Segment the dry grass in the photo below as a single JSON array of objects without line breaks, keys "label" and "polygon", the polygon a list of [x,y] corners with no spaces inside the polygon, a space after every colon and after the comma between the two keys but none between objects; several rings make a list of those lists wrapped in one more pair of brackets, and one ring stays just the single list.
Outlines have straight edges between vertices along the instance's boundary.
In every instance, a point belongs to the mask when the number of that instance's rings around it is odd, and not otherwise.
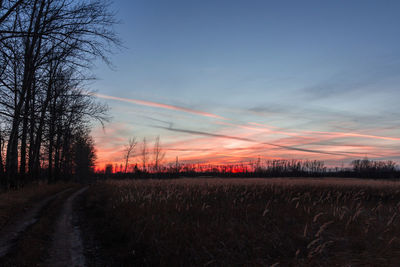
[{"label": "dry grass", "polygon": [[18,215],[28,209],[37,201],[46,197],[54,194],[66,188],[71,187],[71,184],[63,183],[60,183],[51,185],[46,184],[32,185],[27,186],[22,189],[14,191],[5,192],[0,194],[0,229],[17,215]]},{"label": "dry grass", "polygon": [[399,264],[400,254],[400,183],[348,179],[181,179],[164,181],[111,181],[99,184],[91,188],[87,195],[86,206],[90,218],[96,225],[96,230],[104,248],[104,255],[109,258],[110,264],[125,265],[172,265],[251,266],[258,265],[291,266],[306,265],[316,266],[323,265],[351,265],[386,266]]}]

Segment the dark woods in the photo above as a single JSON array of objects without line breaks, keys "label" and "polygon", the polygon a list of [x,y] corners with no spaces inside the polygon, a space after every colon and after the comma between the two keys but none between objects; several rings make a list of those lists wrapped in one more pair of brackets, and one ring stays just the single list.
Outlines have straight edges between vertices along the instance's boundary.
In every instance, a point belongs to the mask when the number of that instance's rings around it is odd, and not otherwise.
[{"label": "dark woods", "polygon": [[352,169],[354,173],[357,177],[378,178],[398,178],[400,177],[399,173],[396,169],[396,163],[392,161],[374,161],[366,159],[352,161]]},{"label": "dark woods", "polygon": [[93,142],[89,134],[89,123],[94,119],[102,123],[107,120],[107,107],[96,102],[95,97],[84,88],[92,77],[88,75],[93,59],[100,58],[107,61],[106,55],[114,45],[118,45],[118,41],[112,29],[115,22],[113,14],[108,12],[108,4],[101,0],[88,1],[58,0],[0,0],[0,153],[0,172],[1,184],[5,187],[15,187],[34,180],[43,179],[53,182],[62,178],[66,179],[72,176],[83,177],[92,169],[95,160]]}]

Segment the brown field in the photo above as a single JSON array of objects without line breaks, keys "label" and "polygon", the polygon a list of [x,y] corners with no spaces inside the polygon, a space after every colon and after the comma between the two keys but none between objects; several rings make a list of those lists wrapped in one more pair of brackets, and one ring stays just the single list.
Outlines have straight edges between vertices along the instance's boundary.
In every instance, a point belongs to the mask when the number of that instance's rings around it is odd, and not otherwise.
[{"label": "brown field", "polygon": [[269,265],[278,266],[319,265],[380,266],[397,265],[400,259],[400,182],[348,179],[234,179],[203,178],[198,179],[110,181],[99,183],[89,189],[84,200],[84,205],[89,221],[94,225],[95,233],[101,243],[103,256],[110,265],[144,265],[181,266],[196,265],[219,266],[262,266]]}]

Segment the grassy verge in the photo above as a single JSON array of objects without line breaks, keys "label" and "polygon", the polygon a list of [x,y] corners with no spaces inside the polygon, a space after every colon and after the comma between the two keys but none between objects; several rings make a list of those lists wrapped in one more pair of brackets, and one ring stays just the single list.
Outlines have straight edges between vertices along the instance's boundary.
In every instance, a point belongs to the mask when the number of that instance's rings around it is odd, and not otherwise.
[{"label": "grassy verge", "polygon": [[212,179],[193,180],[184,179],[168,181],[116,181],[102,183],[90,188],[85,200],[85,209],[103,248],[102,254],[106,257],[111,265],[129,266],[136,265],[186,266],[193,265],[226,266],[263,266],[268,265],[283,266],[356,265],[383,266],[397,264],[400,257],[400,184],[396,183],[349,180],[345,182],[330,180],[310,180]]},{"label": "grassy verge", "polygon": [[73,186],[68,183],[56,183],[58,184],[49,185],[45,184],[39,185],[31,185],[19,190],[15,191],[11,191],[0,194],[0,229],[18,215],[31,207],[34,203],[38,201],[54,194],[67,188]]}]

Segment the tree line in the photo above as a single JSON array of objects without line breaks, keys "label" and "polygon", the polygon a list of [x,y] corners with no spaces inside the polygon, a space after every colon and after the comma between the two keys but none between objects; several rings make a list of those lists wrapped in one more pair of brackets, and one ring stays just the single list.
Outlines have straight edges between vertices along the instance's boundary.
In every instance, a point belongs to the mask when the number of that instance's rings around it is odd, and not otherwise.
[{"label": "tree line", "polygon": [[93,141],[90,136],[90,122],[94,119],[102,123],[108,120],[107,106],[97,102],[93,94],[86,89],[89,81],[94,78],[89,73],[96,57],[108,62],[107,55],[115,45],[120,45],[112,26],[117,22],[106,1],[98,0],[0,0],[0,172],[1,184],[5,187],[16,186],[39,179],[46,179],[51,182],[74,175],[83,177],[93,166],[95,157]]},{"label": "tree line", "polygon": [[[384,161],[374,161],[367,158],[354,160],[350,163],[350,167],[327,167],[323,161],[317,160],[278,159],[270,160],[261,160],[261,158],[249,162],[245,162],[234,164],[218,164],[196,163],[179,162],[177,156],[175,162],[164,163],[165,151],[162,147],[159,136],[156,136],[152,148],[145,137],[140,143],[136,138],[130,138],[124,150],[124,164],[117,165],[108,164],[103,172],[97,174],[119,178],[173,178],[181,176],[191,177],[202,176],[235,177],[342,177],[379,178],[400,178],[400,172],[396,167],[396,163],[390,160]],[[136,159],[134,164],[130,164],[131,157]]]},{"label": "tree line", "polygon": [[355,175],[360,177],[375,178],[395,178],[399,177],[398,172],[396,169],[396,163],[390,160],[384,161],[376,161],[370,160],[367,158],[362,159],[353,160],[351,164],[353,171]]}]

